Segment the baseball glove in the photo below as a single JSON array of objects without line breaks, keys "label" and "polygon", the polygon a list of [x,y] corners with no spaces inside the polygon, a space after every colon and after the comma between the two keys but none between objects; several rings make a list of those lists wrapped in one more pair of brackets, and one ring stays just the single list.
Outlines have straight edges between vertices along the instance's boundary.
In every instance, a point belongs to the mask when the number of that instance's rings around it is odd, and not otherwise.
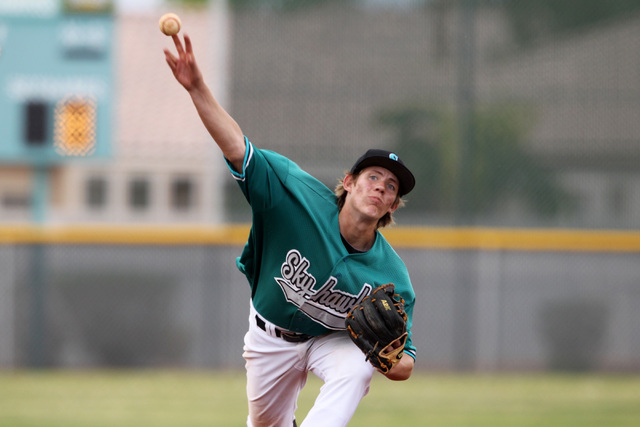
[{"label": "baseball glove", "polygon": [[394,294],[395,288],[394,284],[389,283],[373,290],[360,304],[353,307],[346,319],[346,327],[352,340],[362,351],[366,355],[365,359],[381,372],[386,373],[397,364],[402,356],[407,337],[406,325],[407,317],[404,307],[404,301],[399,295]]}]

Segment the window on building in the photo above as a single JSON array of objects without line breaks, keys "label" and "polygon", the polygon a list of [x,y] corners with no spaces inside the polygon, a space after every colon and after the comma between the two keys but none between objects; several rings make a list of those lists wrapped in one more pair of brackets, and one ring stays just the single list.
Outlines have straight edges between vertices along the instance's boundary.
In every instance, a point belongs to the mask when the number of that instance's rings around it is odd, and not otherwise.
[{"label": "window on building", "polygon": [[31,207],[31,201],[29,195],[25,194],[15,193],[8,193],[2,195],[2,207],[8,210],[17,209],[25,209]]},{"label": "window on building", "polygon": [[93,209],[100,209],[105,207],[107,202],[107,183],[105,179],[100,177],[93,177],[88,179],[86,183],[85,193],[86,205]]},{"label": "window on building", "polygon": [[150,184],[148,180],[143,178],[136,178],[130,182],[129,187],[129,205],[134,209],[139,210],[143,210],[148,208],[150,203]]},{"label": "window on building", "polygon": [[48,106],[46,102],[42,101],[30,101],[25,104],[24,123],[24,139],[28,146],[42,146],[47,142],[48,136]]},{"label": "window on building", "polygon": [[187,178],[178,178],[173,181],[171,187],[171,204],[174,209],[183,211],[188,210],[194,205],[194,186],[192,181]]}]

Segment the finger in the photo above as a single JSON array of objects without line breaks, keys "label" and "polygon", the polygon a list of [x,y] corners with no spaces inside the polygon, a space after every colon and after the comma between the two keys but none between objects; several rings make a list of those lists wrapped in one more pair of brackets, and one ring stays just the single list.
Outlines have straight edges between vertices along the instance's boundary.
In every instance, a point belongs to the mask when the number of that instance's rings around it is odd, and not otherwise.
[{"label": "finger", "polygon": [[166,48],[164,51],[166,61],[173,70],[176,66],[177,60]]},{"label": "finger", "polygon": [[173,72],[175,72],[177,68],[175,63],[169,58],[167,56],[166,61],[167,63],[170,68]]},{"label": "finger", "polygon": [[177,62],[177,58],[167,49],[164,49],[165,56],[167,59],[171,59],[173,62]]},{"label": "finger", "polygon": [[186,34],[184,36],[186,54],[187,56],[187,60],[188,60],[190,64],[195,64],[195,57],[193,53],[193,50],[191,41],[190,37]]},{"label": "finger", "polygon": [[176,35],[171,35],[172,38],[176,47],[176,49],[180,57],[182,57],[184,54],[184,50],[181,42],[179,37]]},{"label": "finger", "polygon": [[186,34],[184,35],[185,47],[187,53],[192,54],[193,52],[192,45],[190,37]]}]

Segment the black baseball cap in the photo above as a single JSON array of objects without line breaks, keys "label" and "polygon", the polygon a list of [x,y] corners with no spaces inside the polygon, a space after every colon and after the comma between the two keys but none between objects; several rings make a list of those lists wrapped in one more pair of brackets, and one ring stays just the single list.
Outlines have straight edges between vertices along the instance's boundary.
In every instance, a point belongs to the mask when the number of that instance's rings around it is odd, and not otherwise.
[{"label": "black baseball cap", "polygon": [[405,165],[398,155],[392,152],[380,149],[369,149],[366,153],[359,158],[353,166],[350,172],[354,174],[369,166],[379,166],[389,170],[398,178],[400,186],[399,195],[402,196],[409,193],[415,187],[415,180],[414,176],[411,172]]}]

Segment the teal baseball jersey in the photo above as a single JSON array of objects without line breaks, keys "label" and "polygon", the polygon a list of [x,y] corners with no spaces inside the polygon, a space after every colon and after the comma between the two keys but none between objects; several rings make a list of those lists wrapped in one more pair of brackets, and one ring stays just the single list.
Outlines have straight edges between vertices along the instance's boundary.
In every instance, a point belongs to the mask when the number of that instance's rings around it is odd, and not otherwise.
[{"label": "teal baseball jersey", "polygon": [[349,253],[342,240],[339,228],[337,199],[333,191],[285,157],[272,151],[257,149],[245,138],[247,146],[242,170],[238,171],[228,164],[252,210],[253,219],[249,238],[237,263],[238,268],[247,278],[251,287],[252,302],[258,313],[273,324],[290,331],[317,336],[336,330],[344,330],[346,317],[351,308],[362,300],[374,287],[393,282],[397,293],[404,299],[408,319],[407,328],[409,333],[405,351],[415,358],[415,350],[411,338],[412,317],[415,295],[406,266],[381,233],[377,232],[373,248],[363,253]]}]

